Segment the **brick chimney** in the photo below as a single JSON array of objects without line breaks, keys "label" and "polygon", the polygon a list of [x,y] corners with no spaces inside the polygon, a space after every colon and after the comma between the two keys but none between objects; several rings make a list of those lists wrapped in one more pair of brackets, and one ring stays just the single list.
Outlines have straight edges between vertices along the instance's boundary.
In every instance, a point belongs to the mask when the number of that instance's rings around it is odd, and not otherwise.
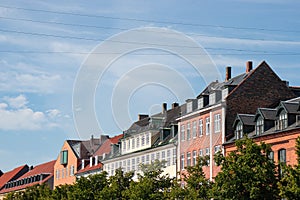
[{"label": "brick chimney", "polygon": [[172,105],[172,109],[173,109],[179,106],[179,104],[177,103],[173,103]]},{"label": "brick chimney", "polygon": [[149,115],[143,114],[138,114],[138,120],[141,120],[145,118],[149,117]]},{"label": "brick chimney", "polygon": [[227,81],[231,79],[231,68],[232,67],[228,66],[226,68],[226,76],[225,81]]},{"label": "brick chimney", "polygon": [[253,65],[252,61],[247,61],[246,64],[246,73],[248,73],[252,70],[253,66]]}]

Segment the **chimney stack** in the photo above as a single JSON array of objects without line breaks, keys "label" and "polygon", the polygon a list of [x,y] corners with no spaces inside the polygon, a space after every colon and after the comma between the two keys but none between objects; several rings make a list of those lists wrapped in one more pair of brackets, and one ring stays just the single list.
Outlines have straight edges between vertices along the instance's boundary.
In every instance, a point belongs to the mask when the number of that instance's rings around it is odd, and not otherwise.
[{"label": "chimney stack", "polygon": [[148,115],[144,114],[138,114],[138,120],[141,120],[145,118],[150,117]]},{"label": "chimney stack", "polygon": [[167,110],[167,103],[163,103],[162,106],[162,113],[165,113]]},{"label": "chimney stack", "polygon": [[231,78],[231,68],[232,67],[228,66],[226,68],[226,76],[225,81],[229,81]]},{"label": "chimney stack", "polygon": [[177,103],[173,103],[172,105],[172,109],[173,109],[179,106],[179,104]]},{"label": "chimney stack", "polygon": [[246,64],[246,73],[248,73],[252,70],[253,66],[253,65],[252,61],[247,61]]}]

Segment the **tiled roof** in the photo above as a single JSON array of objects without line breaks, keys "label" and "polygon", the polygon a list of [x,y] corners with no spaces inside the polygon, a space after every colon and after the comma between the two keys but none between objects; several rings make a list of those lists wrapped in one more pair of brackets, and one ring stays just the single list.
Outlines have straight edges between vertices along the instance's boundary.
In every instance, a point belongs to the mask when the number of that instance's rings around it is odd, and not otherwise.
[{"label": "tiled roof", "polygon": [[252,125],[256,124],[254,122],[254,115],[246,114],[238,114],[239,119],[241,120],[244,125]]},{"label": "tiled roof", "polygon": [[87,165],[84,169],[80,169],[76,174],[76,175],[88,172],[96,171],[101,170],[103,165],[101,164],[103,163],[99,163],[96,165],[91,165],[93,166]]},{"label": "tiled roof", "polygon": [[282,102],[283,107],[284,106],[288,113],[293,114],[300,114],[299,107],[299,103],[295,102]]},{"label": "tiled roof", "polygon": [[269,120],[275,120],[276,118],[276,109],[262,108],[258,108],[258,112],[262,114],[260,115],[262,115],[264,119]]},{"label": "tiled roof", "polygon": [[39,181],[21,185],[9,188],[3,188],[0,192],[1,193],[8,193],[8,192],[21,190],[28,187],[35,185],[44,183],[50,179],[54,174],[54,165],[56,161],[57,160],[55,160],[35,166],[33,169],[24,174],[20,177],[15,180],[16,181],[22,180],[23,179],[32,177],[38,175],[43,174],[47,175],[47,177]]},{"label": "tiled roof", "polygon": [[24,174],[29,169],[28,165],[23,165],[3,174],[0,178],[0,190],[2,189],[7,182],[14,180],[18,178],[20,177],[17,177],[18,175],[21,176],[20,172],[24,171]]},{"label": "tiled roof", "polygon": [[119,141],[123,136],[123,134],[119,134],[121,135],[118,135],[112,138],[108,139],[98,148],[94,154],[95,155],[102,156],[105,152],[105,154],[109,154],[111,150],[111,144],[117,144]]}]

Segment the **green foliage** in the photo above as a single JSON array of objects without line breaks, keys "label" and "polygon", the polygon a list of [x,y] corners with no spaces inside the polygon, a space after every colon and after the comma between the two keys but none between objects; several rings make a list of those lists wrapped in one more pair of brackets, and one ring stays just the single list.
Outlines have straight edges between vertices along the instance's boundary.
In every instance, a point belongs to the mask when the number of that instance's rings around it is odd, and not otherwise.
[{"label": "green foliage", "polygon": [[235,152],[231,152],[226,158],[222,154],[218,154],[215,159],[217,164],[221,165],[221,172],[216,176],[215,181],[212,187],[211,193],[214,199],[277,199],[278,195],[276,167],[273,161],[269,160],[268,155],[270,151],[270,146],[263,143],[259,145],[253,142],[251,139],[245,138],[245,139],[236,141],[237,151]]},{"label": "green foliage", "polygon": [[[169,199],[176,199],[197,200],[195,199],[203,200],[210,199],[209,194],[209,192],[211,188],[211,182],[207,179],[206,178],[202,168],[208,164],[209,155],[204,157],[199,157],[198,156],[196,165],[187,167],[187,173],[183,175],[183,179],[184,180],[179,180],[179,183],[175,184],[172,189],[170,197],[172,197]],[[181,187],[180,182],[182,181],[185,183],[185,187]]]},{"label": "green foliage", "polygon": [[282,168],[282,172],[280,181],[278,184],[279,189],[281,198],[284,198],[292,200],[296,199],[300,199],[300,138],[298,137],[296,141],[296,147],[297,161],[298,161],[297,165],[293,167],[289,165],[290,166],[284,166],[286,165],[281,166]]},{"label": "green foliage", "polygon": [[166,199],[171,188],[174,179],[169,177],[168,175],[163,175],[162,172],[163,172],[162,167],[164,166],[164,162],[160,162],[159,160],[156,160],[152,163],[147,165],[143,165],[143,164],[140,166],[143,173],[143,175],[139,174],[138,177],[138,181],[134,182],[133,180],[130,184],[130,185],[129,189],[125,192],[127,197],[130,199],[140,200],[143,199],[147,199],[151,200],[158,199]]},{"label": "green foliage", "polygon": [[127,199],[125,191],[127,191],[129,187],[131,182],[132,182],[133,172],[131,172],[124,174],[124,173],[120,167],[119,169],[117,169],[114,176],[112,176],[108,179],[108,183],[99,194],[97,197],[99,199]]}]

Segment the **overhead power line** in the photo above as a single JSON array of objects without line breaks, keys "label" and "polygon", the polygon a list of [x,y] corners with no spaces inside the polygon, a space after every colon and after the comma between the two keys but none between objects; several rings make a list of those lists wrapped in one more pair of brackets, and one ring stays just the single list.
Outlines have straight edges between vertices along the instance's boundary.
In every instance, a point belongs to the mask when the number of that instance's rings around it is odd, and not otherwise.
[{"label": "overhead power line", "polygon": [[156,20],[142,19],[132,18],[116,17],[100,15],[95,15],[79,13],[69,12],[55,11],[40,9],[25,8],[19,7],[14,6],[0,5],[1,8],[13,9],[29,11],[34,12],[40,12],[56,14],[67,15],[78,16],[82,17],[99,18],[109,19],[116,20],[133,21],[151,23],[165,24],[172,25],[180,25],[187,26],[202,27],[223,28],[229,29],[248,30],[268,31],[273,32],[290,32],[299,33],[300,31],[298,30],[275,29],[262,28],[256,27],[247,27],[227,26],[221,25],[203,24],[187,23],[183,22],[163,21]]}]

